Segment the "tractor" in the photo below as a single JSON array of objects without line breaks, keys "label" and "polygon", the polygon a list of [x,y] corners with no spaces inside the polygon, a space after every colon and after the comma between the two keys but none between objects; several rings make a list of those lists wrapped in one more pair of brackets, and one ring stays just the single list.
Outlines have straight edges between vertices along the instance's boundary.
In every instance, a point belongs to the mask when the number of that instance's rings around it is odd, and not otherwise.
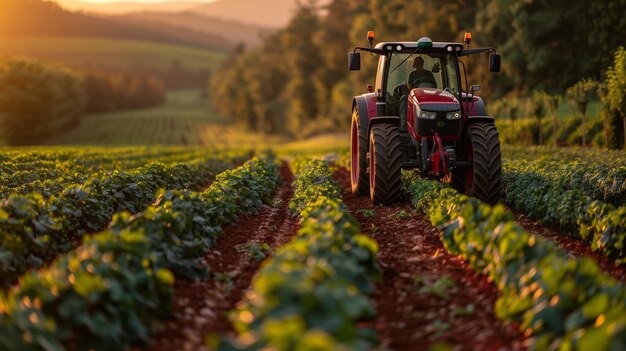
[{"label": "tractor", "polygon": [[[401,169],[417,169],[422,176],[451,182],[460,192],[476,197],[490,204],[497,202],[501,193],[501,159],[499,135],[494,123],[494,117],[487,115],[483,99],[473,94],[480,89],[479,85],[468,86],[466,70],[461,57],[489,52],[489,68],[491,72],[500,72],[501,57],[493,47],[470,48],[471,33],[465,33],[464,43],[446,42],[434,42],[425,36],[414,42],[381,42],[373,47],[374,33],[368,32],[369,47],[355,47],[349,54],[349,70],[361,70],[361,50],[379,58],[375,86],[367,85],[367,93],[354,97],[352,105],[351,142],[351,189],[354,194],[369,195],[373,203],[386,205],[398,201],[401,193]],[[462,90],[462,76],[465,85]]]}]

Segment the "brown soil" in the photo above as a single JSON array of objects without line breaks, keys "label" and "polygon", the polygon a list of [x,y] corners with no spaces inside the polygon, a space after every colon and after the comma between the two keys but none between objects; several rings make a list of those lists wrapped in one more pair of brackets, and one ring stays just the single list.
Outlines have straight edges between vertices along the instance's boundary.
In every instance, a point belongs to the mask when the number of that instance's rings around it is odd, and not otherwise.
[{"label": "brown soil", "polygon": [[498,290],[484,275],[477,273],[460,258],[449,255],[442,246],[438,232],[424,215],[418,213],[407,203],[384,207],[372,205],[368,197],[356,197],[349,192],[350,178],[348,171],[342,168],[336,173],[336,177],[345,190],[344,201],[351,213],[360,221],[363,231],[376,239],[380,247],[378,262],[383,272],[383,279],[377,284],[376,291],[372,299],[378,315],[374,325],[381,339],[382,349],[403,350],[426,350],[438,343],[449,344],[455,350],[525,350],[525,337],[518,331],[518,326],[505,323],[494,316],[495,301],[499,296]]},{"label": "brown soil", "polygon": [[626,267],[622,266],[616,266],[612,260],[599,251],[593,252],[589,244],[576,237],[572,237],[570,234],[544,226],[534,221],[518,211],[510,210],[514,213],[516,221],[528,232],[544,237],[552,241],[563,250],[571,257],[588,257],[596,262],[605,273],[613,277],[617,280],[622,282],[626,282]]},{"label": "brown soil", "polygon": [[284,181],[273,201],[273,206],[264,206],[257,215],[241,217],[235,225],[225,227],[222,235],[205,258],[211,276],[207,279],[194,282],[179,280],[174,287],[174,309],[176,318],[165,322],[161,331],[154,336],[151,344],[138,348],[144,350],[164,351],[181,350],[190,350],[197,351],[205,349],[205,337],[209,335],[235,336],[227,316],[249,287],[252,279],[261,264],[261,260],[256,259],[250,254],[250,250],[241,246],[252,243],[267,244],[273,249],[283,245],[294,237],[299,227],[297,218],[290,215],[288,204],[293,195],[292,183],[293,177],[288,166],[283,165],[281,171]]}]

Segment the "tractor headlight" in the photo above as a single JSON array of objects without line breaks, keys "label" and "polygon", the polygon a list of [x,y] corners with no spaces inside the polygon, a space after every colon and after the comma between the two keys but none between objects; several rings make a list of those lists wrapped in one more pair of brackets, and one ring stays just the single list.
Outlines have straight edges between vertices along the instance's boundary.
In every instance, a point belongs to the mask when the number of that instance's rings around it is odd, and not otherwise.
[{"label": "tractor headlight", "polygon": [[435,120],[437,116],[436,112],[422,111],[417,103],[416,105],[415,103],[415,116],[418,118]]},{"label": "tractor headlight", "polygon": [[454,112],[449,112],[446,114],[446,118],[449,120],[453,120],[460,119],[461,117],[461,112],[459,111],[452,111]]},{"label": "tractor headlight", "polygon": [[417,112],[419,118],[427,119],[431,119],[432,120],[436,119],[436,112],[419,111]]}]

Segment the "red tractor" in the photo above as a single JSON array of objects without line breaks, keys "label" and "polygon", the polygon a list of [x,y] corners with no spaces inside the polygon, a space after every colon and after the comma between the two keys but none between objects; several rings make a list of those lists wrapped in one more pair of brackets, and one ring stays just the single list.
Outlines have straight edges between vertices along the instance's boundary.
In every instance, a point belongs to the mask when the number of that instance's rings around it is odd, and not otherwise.
[{"label": "red tractor", "polygon": [[[349,55],[349,70],[360,70],[360,50],[380,57],[375,86],[368,86],[368,93],[354,97],[352,105],[351,149],[351,178],[352,192],[356,194],[369,195],[374,203],[387,204],[398,201],[401,190],[401,169],[418,169],[422,175],[451,181],[458,190],[492,204],[498,201],[501,191],[501,160],[499,136],[492,117],[487,115],[483,100],[473,93],[481,88],[477,85],[468,86],[464,63],[459,58],[474,54],[489,52],[490,72],[500,72],[500,55],[492,48],[469,49],[471,34],[466,32],[465,43],[433,42],[425,36],[416,42],[382,42],[373,47],[374,32],[368,32],[369,47],[356,47]],[[461,77],[464,77],[465,89],[462,89]]]}]

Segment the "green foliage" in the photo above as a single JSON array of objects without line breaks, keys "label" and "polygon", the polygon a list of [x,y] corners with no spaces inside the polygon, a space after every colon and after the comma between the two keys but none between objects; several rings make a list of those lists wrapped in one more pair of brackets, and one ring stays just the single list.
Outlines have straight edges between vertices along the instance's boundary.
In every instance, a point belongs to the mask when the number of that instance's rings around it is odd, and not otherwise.
[{"label": "green foliage", "polygon": [[[413,41],[422,36],[428,36],[437,41],[460,41],[463,31],[474,31],[475,46],[492,46],[504,53],[502,74],[489,74],[484,55],[463,59],[468,67],[468,81],[482,84],[486,97],[515,96],[531,96],[535,89],[561,95],[566,88],[585,77],[599,77],[608,57],[616,49],[619,39],[614,36],[614,28],[622,28],[625,21],[617,14],[626,11],[626,1],[622,0],[590,5],[584,1],[472,0],[468,1],[450,0],[435,2],[410,2],[398,0],[362,0],[358,1],[334,0],[329,2],[324,12],[312,11],[308,3],[303,4],[288,27],[268,37],[262,46],[228,60],[223,70],[212,77],[213,102],[220,114],[234,119],[250,129],[282,133],[302,137],[321,131],[348,127],[352,96],[363,93],[367,84],[373,84],[377,58],[364,55],[361,72],[348,73],[345,66],[345,54],[357,45],[366,46],[365,35],[368,30],[375,30],[379,41]],[[597,13],[596,18],[581,22],[579,13]],[[524,117],[518,110],[514,117]],[[598,43],[599,36],[607,40]],[[616,11],[608,15],[604,11]]]},{"label": "green foliage", "polygon": [[293,162],[292,167],[294,174],[298,175],[293,184],[294,188],[294,195],[289,205],[292,213],[299,213],[305,209],[310,201],[314,201],[321,196],[333,198],[341,198],[341,190],[339,186],[333,179],[332,174],[326,162],[319,160],[313,160],[301,159]]},{"label": "green foliage", "polygon": [[86,99],[82,77],[70,70],[32,60],[18,58],[0,59],[0,120],[4,137],[10,145],[24,145],[41,143],[45,139],[62,131],[76,126],[80,121],[84,108]]},{"label": "green foliage", "polygon": [[161,192],[157,201],[151,207],[132,217],[127,212],[117,214],[108,232],[85,239],[83,245],[58,259],[49,267],[22,277],[21,284],[0,297],[0,349],[42,350],[91,349],[127,349],[132,342],[146,340],[160,318],[171,314],[173,275],[171,270],[181,277],[194,278],[206,273],[201,262],[207,250],[221,231],[219,225],[233,222],[238,215],[255,211],[274,191],[279,180],[278,166],[271,157],[251,160],[244,165],[221,176],[202,194],[185,191]]},{"label": "green foliage", "polygon": [[607,88],[607,95],[606,99],[608,103],[609,110],[617,111],[621,115],[624,132],[624,146],[626,149],[626,51],[623,46],[616,51],[613,66],[608,69],[606,82]]},{"label": "green foliage", "polygon": [[[359,322],[374,317],[374,311],[367,297],[374,290],[373,281],[379,274],[375,259],[377,248],[376,242],[359,233],[358,224],[347,212],[343,205],[336,185],[332,180],[326,162],[312,160],[295,162],[296,176],[294,183],[295,196],[290,207],[300,214],[302,225],[296,238],[278,251],[274,257],[265,264],[254,281],[243,302],[232,315],[235,328],[242,336],[238,339],[222,343],[219,349],[228,350],[259,350],[271,347],[282,350],[369,350],[377,341],[372,329],[360,327]],[[303,193],[311,194],[309,200],[305,203]],[[311,187],[317,188],[316,192],[307,191]]]},{"label": "green foliage", "polygon": [[530,350],[558,349],[564,350],[593,348],[599,350],[615,350],[623,348],[626,343],[626,307],[626,289],[601,271],[594,262],[586,258],[571,259],[549,242],[526,232],[515,223],[513,215],[501,205],[489,206],[476,199],[461,195],[444,185],[417,178],[410,186],[416,208],[428,211],[432,223],[442,229],[442,240],[446,249],[454,255],[459,255],[469,262],[474,269],[489,274],[503,294],[496,303],[496,314],[501,318],[519,323],[521,328],[532,336]]},{"label": "green foliage", "polygon": [[573,104],[580,113],[584,116],[586,115],[587,107],[588,103],[592,100],[598,86],[598,82],[594,81],[590,78],[586,78],[578,82],[566,90],[566,96],[569,101]]},{"label": "green foliage", "polygon": [[28,268],[41,266],[42,262],[74,247],[84,235],[105,229],[115,212],[126,210],[136,214],[156,199],[155,195],[160,188],[181,189],[200,189],[213,179],[217,173],[229,167],[228,163],[212,157],[208,157],[183,164],[164,165],[159,163],[153,163],[130,172],[115,172],[94,177],[81,184],[68,185],[59,195],[46,200],[42,196],[35,193],[24,196],[12,195],[0,203],[0,208],[4,214],[0,220],[0,250],[1,254],[0,267],[2,285],[10,284]]},{"label": "green foliage", "polygon": [[84,86],[87,99],[87,103],[85,109],[86,113],[105,112],[129,109],[144,108],[159,105],[165,102],[166,97],[166,93],[164,84],[153,76],[132,74],[128,73],[124,74],[119,74],[99,72],[83,72],[84,80]]},{"label": "green foliage", "polygon": [[[504,164],[504,178],[506,203],[516,209],[542,222],[556,225],[565,230],[579,235],[583,240],[588,241],[594,251],[598,250],[611,258],[618,264],[626,264],[626,252],[623,247],[626,242],[626,209],[624,199],[626,192],[626,167],[612,168],[604,166],[587,166],[575,164],[560,164],[556,162],[541,162],[509,161]],[[615,203],[618,207],[592,199],[594,198]]]},{"label": "green foliage", "polygon": [[146,340],[157,318],[169,315],[171,311],[173,277],[167,270],[154,270],[155,259],[150,252],[150,243],[142,232],[123,231],[117,234],[106,233],[86,239],[84,244],[76,250],[57,260],[48,268],[42,271],[30,273],[22,278],[20,286],[13,289],[5,296],[0,297],[2,316],[0,320],[0,349],[43,350],[65,350],[64,345],[77,349],[121,349],[133,341]]},{"label": "green foliage", "polygon": [[626,51],[622,46],[616,51],[614,63],[607,73],[607,91],[609,104],[614,109],[620,111],[621,114],[626,114]]}]

